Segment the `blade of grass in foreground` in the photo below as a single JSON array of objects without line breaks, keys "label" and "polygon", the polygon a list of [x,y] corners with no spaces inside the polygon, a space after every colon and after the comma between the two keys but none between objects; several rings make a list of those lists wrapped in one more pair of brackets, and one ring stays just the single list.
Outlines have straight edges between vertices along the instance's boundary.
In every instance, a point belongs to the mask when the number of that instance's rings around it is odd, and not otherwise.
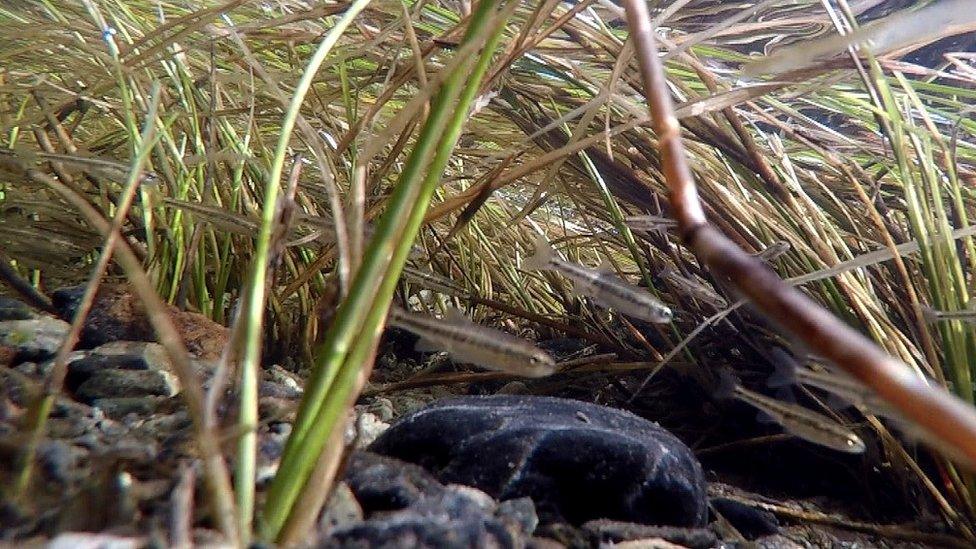
[{"label": "blade of grass in foreground", "polygon": [[236,482],[240,533],[244,544],[249,542],[253,520],[257,439],[256,427],[258,420],[258,397],[257,390],[262,320],[265,304],[267,269],[271,240],[276,218],[278,190],[292,131],[296,123],[302,103],[314,80],[317,71],[343,32],[360,12],[368,5],[370,0],[358,0],[350,5],[346,12],[324,38],[309,62],[301,81],[293,93],[290,105],[284,117],[275,154],[266,184],[261,228],[256,244],[247,314],[247,327],[244,338],[245,346],[241,367],[240,422],[243,434],[238,442],[238,460]]},{"label": "blade of grass in foreground", "polygon": [[431,104],[430,114],[408,159],[389,204],[386,214],[382,216],[359,271],[353,280],[348,299],[341,304],[332,327],[319,350],[314,372],[276,475],[269,490],[261,532],[266,540],[280,540],[282,531],[297,509],[293,509],[324,446],[342,417],[359,377],[378,336],[396,283],[434,191],[498,42],[509,10],[492,25],[495,2],[481,2],[465,33],[464,42],[479,40],[493,30],[472,72],[470,63],[461,63],[446,80]]}]

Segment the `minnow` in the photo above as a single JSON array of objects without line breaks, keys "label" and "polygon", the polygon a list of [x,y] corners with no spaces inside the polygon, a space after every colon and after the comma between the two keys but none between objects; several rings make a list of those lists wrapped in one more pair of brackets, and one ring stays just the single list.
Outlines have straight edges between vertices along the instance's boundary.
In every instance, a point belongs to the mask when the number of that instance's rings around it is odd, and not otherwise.
[{"label": "minnow", "polygon": [[768,263],[773,261],[783,255],[791,249],[791,244],[787,241],[781,240],[775,242],[762,250],[753,254],[756,258],[760,259]]},{"label": "minnow", "polygon": [[779,388],[797,384],[816,388],[838,397],[845,402],[871,414],[897,418],[901,416],[872,390],[854,378],[842,372],[822,372],[800,366],[786,351],[777,347],[771,350],[774,360],[774,372],[767,381],[767,386],[771,388]]},{"label": "minnow", "polygon": [[741,76],[753,77],[762,74],[773,76],[789,71],[795,71],[828,61],[852,47],[869,47],[874,55],[881,56],[917,44],[924,44],[946,37],[976,30],[976,13],[972,9],[972,0],[942,0],[916,10],[903,10],[875,20],[845,34],[833,34],[779,48],[772,54],[741,66]]},{"label": "minnow", "polygon": [[[93,157],[89,157],[15,149],[0,149],[0,155],[7,155],[22,161],[35,163],[44,162],[54,162],[73,166],[116,181],[125,181],[131,169],[129,165],[119,162]],[[153,171],[143,171],[140,175],[139,183],[145,185],[153,185],[159,183],[159,176]]]},{"label": "minnow", "polygon": [[415,349],[419,351],[441,350],[448,352],[455,360],[521,376],[535,378],[548,376],[555,372],[556,366],[554,359],[547,353],[527,341],[505,332],[480,325],[467,318],[454,308],[447,308],[443,320],[427,315],[410,313],[397,307],[392,307],[389,320],[392,325],[414,333],[420,338]]},{"label": "minnow", "polygon": [[623,219],[625,224],[632,230],[647,232],[663,231],[677,227],[677,221],[663,216],[647,215],[637,215],[635,216],[627,216]]},{"label": "minnow", "polygon": [[784,402],[746,389],[730,377],[723,376],[723,387],[720,391],[756,408],[780,425],[788,432],[793,435],[815,444],[843,452],[857,454],[864,453],[866,446],[862,439],[850,429],[824,415],[795,404]]},{"label": "minnow", "polygon": [[417,283],[430,289],[436,290],[449,295],[462,296],[468,294],[465,290],[446,278],[424,271],[406,266],[402,270],[403,276]]},{"label": "minnow", "polygon": [[657,323],[668,323],[674,318],[670,308],[645,290],[624,280],[609,272],[587,268],[578,264],[565,261],[557,257],[555,251],[542,235],[537,235],[535,245],[534,255],[524,260],[522,268],[526,270],[549,270],[556,271],[572,281],[574,291],[578,294],[590,297],[598,304],[635,318]]},{"label": "minnow", "polygon": [[976,310],[967,309],[951,311],[944,311],[936,310],[930,307],[924,306],[923,313],[926,319],[931,323],[947,320],[958,320],[969,323],[976,323]]},{"label": "minnow", "polygon": [[724,309],[728,307],[728,302],[710,288],[699,282],[683,277],[673,270],[669,268],[665,268],[660,273],[660,277],[666,280],[679,291],[693,298],[709,304],[718,309]]}]

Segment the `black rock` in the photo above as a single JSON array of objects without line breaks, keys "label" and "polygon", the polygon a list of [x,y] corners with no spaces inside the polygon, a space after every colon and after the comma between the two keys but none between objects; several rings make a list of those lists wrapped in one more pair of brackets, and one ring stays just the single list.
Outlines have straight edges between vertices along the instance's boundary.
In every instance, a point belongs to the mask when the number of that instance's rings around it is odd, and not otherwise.
[{"label": "black rock", "polygon": [[391,427],[369,449],[423,466],[441,481],[478,487],[499,500],[531,496],[546,522],[567,521],[576,524],[602,518],[649,524],[700,526],[707,520],[706,486],[699,463],[683,443],[660,426],[626,412],[592,404],[552,397],[507,396],[465,397],[440,401],[409,415]]},{"label": "black rock", "polygon": [[333,528],[320,543],[319,547],[392,548],[406,547],[439,548],[523,547],[536,521],[531,501],[519,501],[500,506],[486,494],[476,489],[458,485],[444,486],[420,467],[391,458],[367,452],[355,452],[346,467],[345,482],[356,498],[367,520]]},{"label": "black rock", "polygon": [[776,516],[771,512],[755,508],[733,499],[721,497],[711,498],[711,503],[715,510],[720,514],[747,539],[754,540],[760,537],[778,534],[780,527],[779,521]]},{"label": "black rock", "polygon": [[501,549],[521,547],[524,543],[519,536],[507,529],[503,523],[493,518],[489,510],[484,509],[476,499],[466,497],[463,490],[459,491],[447,489],[438,496],[424,499],[416,505],[401,511],[370,519],[361,523],[335,529],[319,546],[331,548],[400,548],[407,547],[423,549],[430,548],[474,548],[492,547]]},{"label": "black rock", "polygon": [[443,485],[421,467],[369,452],[354,452],[350,458],[345,471],[345,481],[356,497],[366,516],[381,511],[400,510],[419,502],[422,498],[439,496],[444,489]]}]

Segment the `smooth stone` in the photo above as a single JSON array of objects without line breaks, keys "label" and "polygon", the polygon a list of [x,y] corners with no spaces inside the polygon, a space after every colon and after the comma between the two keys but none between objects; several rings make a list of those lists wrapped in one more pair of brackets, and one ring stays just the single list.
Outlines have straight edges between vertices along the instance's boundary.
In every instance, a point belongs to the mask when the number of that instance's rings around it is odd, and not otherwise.
[{"label": "smooth stone", "polygon": [[442,400],[400,419],[371,446],[370,450],[423,466],[442,482],[472,485],[500,500],[531,496],[545,522],[567,521],[576,524],[600,518],[647,524],[663,524],[681,526],[703,526],[707,519],[706,487],[700,465],[686,445],[658,425],[627,412],[559,397],[506,396],[466,397]]},{"label": "smooth stone", "polygon": [[100,399],[108,415],[115,418],[124,417],[127,408],[135,406],[131,411],[141,413],[139,407],[152,414],[158,402],[141,404],[131,401],[115,401],[106,399],[153,397],[172,397],[182,390],[178,379],[171,373],[168,360],[162,347],[155,343],[135,341],[118,341],[101,345],[69,363],[66,386],[82,403],[91,404]]},{"label": "smooth stone", "polygon": [[353,412],[347,420],[344,435],[344,440],[347,445],[355,442],[357,449],[365,449],[377,439],[385,430],[389,428],[389,424],[378,419],[376,415],[368,411],[360,411],[363,407],[355,407]]},{"label": "smooth stone", "polygon": [[106,368],[132,370],[169,370],[169,362],[162,346],[156,343],[140,341],[115,341],[100,346],[94,349],[84,357],[71,362],[71,370],[81,373],[91,372]]},{"label": "smooth stone", "polygon": [[46,478],[62,484],[66,484],[76,479],[79,472],[80,465],[87,455],[86,451],[61,440],[41,441],[37,449],[37,461]]},{"label": "smooth stone", "polygon": [[109,369],[96,372],[85,381],[78,386],[74,393],[77,399],[86,404],[92,404],[99,399],[125,397],[143,397],[148,395],[155,396],[172,397],[179,393],[180,387],[177,379],[171,373],[160,371],[126,370],[116,370]]},{"label": "smooth stone", "polygon": [[0,321],[0,346],[13,349],[15,362],[28,361],[40,361],[54,356],[62,343],[70,328],[69,324],[61,320],[50,317],[42,317],[33,319]]},{"label": "smooth stone", "polygon": [[498,504],[495,513],[501,520],[512,523],[522,532],[534,532],[540,522],[532,499],[527,497],[503,501]]},{"label": "smooth stone", "polygon": [[87,548],[110,549],[136,549],[146,546],[146,537],[129,537],[100,533],[76,532],[65,532],[58,535],[46,545],[47,549],[70,549]]}]

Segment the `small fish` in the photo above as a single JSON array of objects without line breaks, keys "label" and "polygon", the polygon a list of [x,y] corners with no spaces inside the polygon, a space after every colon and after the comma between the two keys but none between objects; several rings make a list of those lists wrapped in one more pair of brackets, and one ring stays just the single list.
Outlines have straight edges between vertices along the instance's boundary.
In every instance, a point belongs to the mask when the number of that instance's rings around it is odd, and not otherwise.
[{"label": "small fish", "polygon": [[479,325],[464,316],[457,309],[447,308],[443,319],[408,312],[394,306],[390,313],[390,324],[411,332],[420,337],[417,346],[418,351],[440,350],[448,352],[455,360],[521,376],[536,378],[550,375],[555,372],[556,365],[554,360],[549,354],[533,345],[528,341],[502,331]]},{"label": "small fish", "polygon": [[754,254],[754,256],[768,263],[769,263],[782,256],[791,249],[791,244],[787,241],[781,240],[775,242],[764,249]]},{"label": "small fish", "polygon": [[679,291],[693,298],[709,304],[718,309],[724,309],[728,307],[728,302],[711,289],[698,281],[689,279],[680,275],[672,269],[666,268],[660,272],[661,278],[665,279]]},{"label": "small fish", "polygon": [[856,454],[863,453],[866,447],[862,439],[850,429],[824,415],[805,408],[799,405],[781,401],[746,389],[729,376],[727,380],[723,375],[723,392],[758,409],[793,435],[818,445],[843,452]]},{"label": "small fish", "polygon": [[[95,157],[50,153],[21,149],[0,149],[0,156],[7,156],[17,159],[23,163],[55,162],[66,165],[73,166],[100,176],[117,181],[126,181],[131,167],[127,164]],[[145,171],[140,174],[139,184],[152,185],[159,183],[159,177],[154,171]]]},{"label": "small fish", "polygon": [[756,76],[760,74],[776,75],[789,71],[805,68],[831,59],[854,46],[867,46],[878,56],[917,44],[922,44],[946,37],[976,30],[976,13],[972,9],[972,0],[941,0],[916,10],[903,10],[871,22],[843,35],[835,34],[795,44],[779,49],[770,55],[748,63],[742,67],[742,76]]},{"label": "small fish", "polygon": [[426,271],[405,266],[402,271],[404,277],[430,289],[435,290],[448,295],[463,296],[467,294],[465,290],[448,279]]},{"label": "small fish", "polygon": [[931,323],[949,320],[958,320],[969,323],[976,323],[976,310],[969,309],[950,311],[941,311],[925,306],[923,309],[923,313],[926,319]]},{"label": "small fish", "polygon": [[674,318],[671,309],[645,290],[626,281],[609,272],[591,269],[581,265],[565,261],[557,257],[554,250],[541,234],[536,238],[534,255],[524,261],[522,268],[526,270],[554,270],[573,281],[573,288],[576,293],[590,297],[598,304],[635,318],[657,323],[668,323]]},{"label": "small fish", "polygon": [[795,384],[800,384],[819,389],[837,397],[845,402],[871,414],[892,418],[901,416],[872,390],[854,378],[842,372],[829,371],[825,372],[802,367],[783,349],[777,347],[771,350],[774,360],[774,372],[767,381],[769,388],[780,388]]},{"label": "small fish", "polygon": [[677,221],[663,216],[648,215],[624,216],[624,222],[630,229],[649,233],[654,232],[662,232],[677,226]]}]

